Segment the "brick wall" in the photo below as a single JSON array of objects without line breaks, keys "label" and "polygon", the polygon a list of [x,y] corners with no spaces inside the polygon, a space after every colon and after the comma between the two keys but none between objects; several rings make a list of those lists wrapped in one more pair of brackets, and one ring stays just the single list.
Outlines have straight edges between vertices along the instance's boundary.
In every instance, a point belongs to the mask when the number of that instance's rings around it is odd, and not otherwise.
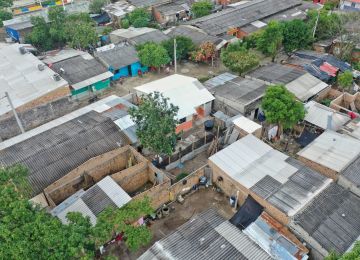
[{"label": "brick wall", "polygon": [[335,182],[338,178],[338,173],[335,171],[329,168],[319,164],[315,162],[305,158],[301,156],[299,156],[298,159],[307,165],[307,166],[329,178],[333,179]]},{"label": "brick wall", "polygon": [[[287,225],[289,222],[289,217],[284,213],[275,207],[267,201],[250,190],[243,186],[241,184],[234,180],[226,174],[218,167],[209,160],[209,164],[212,169],[213,173],[213,181],[218,187],[222,189],[224,193],[228,196],[235,196],[238,190],[239,191],[238,204],[243,204],[248,195],[251,195],[258,203],[264,207],[265,212],[269,213],[273,217],[283,225]],[[217,178],[222,177],[221,181]]]},{"label": "brick wall", "polygon": [[149,180],[149,176],[148,165],[145,161],[141,163],[136,165],[132,167],[126,169],[118,173],[113,174],[111,177],[128,193],[130,193],[134,192],[141,187],[146,184]]}]

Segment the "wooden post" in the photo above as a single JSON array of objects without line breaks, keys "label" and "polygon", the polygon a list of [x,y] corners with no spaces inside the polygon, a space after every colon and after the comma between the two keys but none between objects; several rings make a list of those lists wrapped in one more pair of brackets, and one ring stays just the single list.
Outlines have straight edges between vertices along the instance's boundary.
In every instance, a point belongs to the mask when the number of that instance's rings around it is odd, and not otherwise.
[{"label": "wooden post", "polygon": [[205,130],[205,140],[204,138],[205,142],[204,144],[206,144],[206,140],[207,134]]}]

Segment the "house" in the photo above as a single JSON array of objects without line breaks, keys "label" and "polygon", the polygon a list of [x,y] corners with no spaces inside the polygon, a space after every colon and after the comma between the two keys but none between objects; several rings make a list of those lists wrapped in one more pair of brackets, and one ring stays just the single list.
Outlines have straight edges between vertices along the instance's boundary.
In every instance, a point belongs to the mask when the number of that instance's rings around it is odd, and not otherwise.
[{"label": "house", "polygon": [[324,259],[330,252],[334,251],[339,254],[343,254],[352,248],[354,244],[360,237],[360,222],[357,220],[360,213],[360,198],[338,184],[333,183],[322,192],[315,197],[311,202],[298,213],[294,217],[289,225],[292,231],[306,242],[306,244],[311,250],[311,259],[318,260]]},{"label": "house", "polygon": [[58,74],[68,81],[69,85],[71,89],[71,94],[73,97],[81,99],[82,98],[91,97],[97,93],[102,91],[110,86],[110,78],[114,76],[106,67],[89,54],[83,51],[80,55],[75,54],[64,57],[60,55],[59,59],[55,62],[48,63],[49,67]]},{"label": "house", "polygon": [[262,260],[268,260],[272,259],[270,255],[266,253],[263,249],[237,228],[213,209],[211,209],[194,216],[187,222],[178,228],[172,233],[166,237],[158,241],[142,255],[137,259],[142,260],[165,259],[163,260],[178,259],[207,259],[211,260],[220,259],[240,259],[249,260],[253,259]]},{"label": "house", "polygon": [[110,118],[102,115],[95,111],[90,112],[74,117],[74,114],[57,119],[25,133],[0,143],[0,164],[4,166],[9,166],[15,164],[21,164],[29,169],[28,180],[30,185],[31,193],[34,196],[40,193],[49,185],[59,179],[78,166],[91,158],[109,151],[129,143],[127,138]]},{"label": "house", "polygon": [[358,0],[341,0],[340,3],[340,9],[346,11],[360,11],[360,1]]},{"label": "house", "polygon": [[127,2],[128,1],[121,0],[104,6],[102,9],[105,12],[110,16],[112,21],[116,22],[120,22],[121,19],[125,18],[126,14],[127,14],[131,12],[135,9],[135,7]]},{"label": "house", "polygon": [[343,171],[352,163],[360,157],[360,141],[348,135],[342,134],[329,130],[327,130],[306,147],[297,153],[300,161],[302,161],[310,167],[331,178],[337,180]]},{"label": "house", "polygon": [[360,105],[360,93],[356,92],[355,94],[351,94],[346,92],[343,92],[338,96],[331,101],[330,103],[330,107],[337,111],[343,112],[355,117],[359,117]]},{"label": "house", "polygon": [[69,96],[70,92],[68,82],[51,70],[41,61],[26,49],[28,46],[23,45],[17,44],[6,45],[0,47],[0,116],[12,111],[8,99],[3,98],[6,92],[8,93],[13,105],[18,111],[22,111],[43,104],[50,102],[59,98]]},{"label": "house", "polygon": [[205,82],[204,84],[209,91],[215,96],[214,107],[215,110],[219,110],[228,115],[233,116],[241,114],[252,119],[257,118],[262,98],[265,93],[265,89],[267,88],[267,84],[255,80],[243,78],[229,73],[224,73]]},{"label": "house", "polygon": [[164,32],[170,37],[183,36],[190,38],[196,46],[200,46],[201,44],[205,42],[209,42],[213,43],[216,47],[216,50],[220,50],[227,42],[227,41],[219,37],[209,35],[200,29],[196,27],[189,25],[180,25],[171,28]]},{"label": "house", "polygon": [[189,19],[190,17],[190,13],[191,1],[187,0],[176,0],[169,3],[157,6],[152,7],[152,13],[155,19],[159,24],[164,25],[174,24],[180,21]]},{"label": "house", "polygon": [[262,126],[246,117],[241,115],[239,115],[232,118],[231,119],[232,122],[235,128],[239,133],[239,136],[242,137],[247,136],[245,135],[251,134],[259,138],[261,138],[262,130]]},{"label": "house", "polygon": [[283,85],[299,99],[300,101],[305,102],[311,99],[330,88],[326,83],[315,77],[305,71],[293,67],[272,63],[268,65],[263,66],[251,72],[244,77],[257,80],[269,85],[274,85],[279,84]]},{"label": "house", "polygon": [[137,8],[150,8],[156,6],[162,5],[165,4],[170,3],[173,1],[171,0],[128,0],[128,2]]},{"label": "house", "polygon": [[18,16],[26,14],[40,11],[49,7],[56,6],[62,6],[67,5],[73,3],[73,1],[71,0],[57,1],[50,2],[46,1],[40,1],[40,2],[33,0],[26,0],[24,1],[14,1],[11,8],[12,12],[14,16]]},{"label": "house", "polygon": [[122,77],[131,77],[138,76],[140,70],[142,74],[149,69],[145,66],[141,65],[141,64],[136,51],[133,46],[123,45],[117,45],[111,44],[101,47],[97,48],[94,54],[97,59],[105,66],[107,67],[109,71],[115,75],[110,79],[116,80]]},{"label": "house", "polygon": [[161,79],[150,82],[135,88],[138,97],[156,92],[162,93],[164,97],[169,98],[169,102],[176,106],[178,106],[179,110],[176,118],[180,123],[177,127],[176,131],[179,132],[182,130],[186,131],[192,128],[193,122],[199,118],[204,118],[210,114],[213,100],[216,98],[195,78],[190,77],[177,74],[175,74]]},{"label": "house", "polygon": [[[23,43],[25,42],[26,35],[30,33],[33,27],[31,21],[31,17],[36,16],[43,17],[47,23],[48,21],[47,13],[48,14],[47,8],[43,8],[38,11],[22,14],[21,16],[17,16],[12,19],[4,21],[3,22],[4,27],[7,34],[13,41]],[[80,2],[73,2],[69,5],[66,6],[66,13],[79,13],[88,12],[89,8],[89,1],[82,1]],[[62,5],[62,1],[55,2]],[[65,3],[70,1],[63,0],[64,4]]]},{"label": "house", "polygon": [[144,27],[140,28],[129,27],[131,28],[125,29],[119,29],[114,31],[110,33],[110,39],[113,44],[124,43],[128,43],[134,46],[148,42],[152,42],[159,43],[170,38],[161,31],[153,28]]},{"label": "house", "polygon": [[[189,22],[192,25],[201,29],[207,33],[214,36],[219,36],[228,34],[233,35],[239,38],[249,35],[250,31],[255,31],[268,25],[260,20],[267,18],[272,19],[272,16],[276,15],[283,16],[282,12],[288,11],[301,5],[301,1],[295,0],[286,1],[276,0],[256,0],[254,1],[250,1],[243,4],[237,5],[235,7],[227,8],[222,11],[193,20]],[[295,19],[304,12],[297,10],[292,10],[291,14],[284,15],[290,19]],[[243,30],[246,26],[247,28]]]},{"label": "house", "polygon": [[306,112],[304,120],[314,126],[323,130],[329,129],[330,130],[337,131],[343,127],[351,119],[348,115],[341,113],[331,108],[321,104],[314,101],[310,101],[304,105]]},{"label": "house", "polygon": [[131,146],[126,146],[104,153],[92,158],[75,168],[67,174],[44,189],[44,194],[53,215],[57,216],[65,223],[66,213],[70,211],[83,213],[85,216],[89,215],[94,225],[97,217],[107,206],[121,207],[132,199],[138,199],[147,196],[151,199],[152,206],[155,208],[162,206],[161,201],[151,194],[157,194],[170,186],[170,179],[161,171],[155,167]]},{"label": "house", "polygon": [[307,250],[295,236],[290,233],[287,229],[277,222],[266,213],[261,214],[249,227],[242,231],[233,223],[232,219],[229,221],[218,213],[213,207],[203,212],[192,217],[188,222],[177,228],[175,232],[158,241],[141,256],[139,260],[161,259],[165,260],[176,259],[197,259],[201,258],[206,259],[254,259],[258,260],[265,259],[307,259]]},{"label": "house", "polygon": [[92,225],[96,224],[97,217],[102,211],[108,207],[121,207],[130,201],[131,197],[114,181],[111,177],[107,176],[93,186],[86,190],[82,189],[77,192],[52,210],[51,214],[59,218],[63,224],[68,224],[67,214],[70,212],[77,212],[81,213],[85,217],[89,217]]},{"label": "house", "polygon": [[268,213],[281,223],[287,225],[292,217],[317,195],[330,185],[332,180],[309,168],[299,161],[288,156],[274,149],[254,136],[249,134],[230,145],[213,155],[209,159],[209,165],[212,169],[214,182],[227,196],[236,196],[241,205],[249,195]]}]

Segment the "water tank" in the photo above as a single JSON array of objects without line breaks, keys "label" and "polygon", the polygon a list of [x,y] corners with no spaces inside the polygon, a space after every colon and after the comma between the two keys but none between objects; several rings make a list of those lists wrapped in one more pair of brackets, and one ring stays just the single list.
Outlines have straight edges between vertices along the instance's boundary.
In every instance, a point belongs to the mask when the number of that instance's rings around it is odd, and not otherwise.
[{"label": "water tank", "polygon": [[205,132],[206,131],[211,131],[213,129],[214,125],[214,121],[212,120],[206,120],[204,123]]}]

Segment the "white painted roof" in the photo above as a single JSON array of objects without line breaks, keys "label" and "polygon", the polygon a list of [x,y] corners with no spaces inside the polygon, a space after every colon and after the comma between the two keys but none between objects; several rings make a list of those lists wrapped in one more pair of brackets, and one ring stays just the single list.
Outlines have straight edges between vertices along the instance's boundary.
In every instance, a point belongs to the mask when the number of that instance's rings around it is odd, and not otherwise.
[{"label": "white painted roof", "polygon": [[169,98],[169,102],[179,107],[177,119],[180,119],[191,115],[196,112],[196,108],[215,99],[213,95],[195,78],[176,74],[154,81],[135,88],[139,95],[148,94],[155,92],[161,92],[165,97]]},{"label": "white painted roof", "polygon": [[115,124],[122,130],[124,130],[135,125],[135,122],[132,120],[130,115],[127,115],[114,121]]},{"label": "white painted roof", "polygon": [[329,129],[335,131],[339,130],[342,126],[350,120],[350,117],[345,114],[338,112],[337,111],[326,106],[318,103],[314,101],[311,101],[304,105],[307,112],[304,119],[306,121],[323,129],[328,129],[328,119],[329,121],[331,117],[331,124],[329,124],[330,128]]},{"label": "white painted roof", "polygon": [[72,204],[67,207],[62,211],[56,215],[61,221],[64,224],[68,224],[68,221],[66,217],[67,213],[72,212],[79,212],[85,217],[89,216],[91,224],[94,225],[96,224],[96,217],[84,202],[82,199],[78,199]]},{"label": "white painted roof", "polygon": [[257,138],[250,134],[249,134],[209,158],[208,159],[233,179],[249,189],[267,175],[270,176],[282,184],[284,184],[298,169],[289,164],[285,161],[288,157],[288,156],[272,148]]},{"label": "white painted roof", "polygon": [[145,27],[137,28],[131,27],[127,29],[119,29],[112,32],[110,33],[112,34],[121,37],[129,39],[134,37],[142,35],[149,32],[155,31],[157,29]]},{"label": "white painted roof", "polygon": [[308,73],[306,73],[298,78],[287,84],[286,83],[286,88],[295,95],[298,99],[302,101],[306,101],[310,98],[317,94],[321,91],[328,87],[328,84],[327,84],[315,77]]},{"label": "white painted roof", "polygon": [[255,122],[249,119],[244,116],[240,115],[242,116],[236,117],[233,121],[234,125],[243,130],[247,132],[248,133],[253,133],[257,130],[261,128],[262,126]]},{"label": "white painted roof", "polygon": [[104,178],[99,182],[97,184],[106,194],[115,204],[116,206],[120,208],[131,200],[131,198],[113,179],[109,176],[107,176]]},{"label": "white painted roof", "polygon": [[298,151],[298,155],[315,162],[319,164],[329,168],[337,172],[341,172],[343,170],[360,155],[360,141],[347,135],[342,134],[329,130],[327,130],[317,138],[311,143],[299,152]]},{"label": "white painted roof", "polygon": [[[56,81],[53,78],[54,72],[50,69],[41,61],[31,53],[21,54],[19,50],[21,45],[15,44],[0,47],[0,98],[4,97],[4,92],[8,92],[12,101],[14,106],[18,107],[30,102],[50,92],[62,87],[65,87],[69,84],[63,79]],[[1,115],[11,110],[8,100],[5,98],[0,100],[0,115]],[[38,68],[39,63],[44,66],[44,70],[40,71]]]}]

